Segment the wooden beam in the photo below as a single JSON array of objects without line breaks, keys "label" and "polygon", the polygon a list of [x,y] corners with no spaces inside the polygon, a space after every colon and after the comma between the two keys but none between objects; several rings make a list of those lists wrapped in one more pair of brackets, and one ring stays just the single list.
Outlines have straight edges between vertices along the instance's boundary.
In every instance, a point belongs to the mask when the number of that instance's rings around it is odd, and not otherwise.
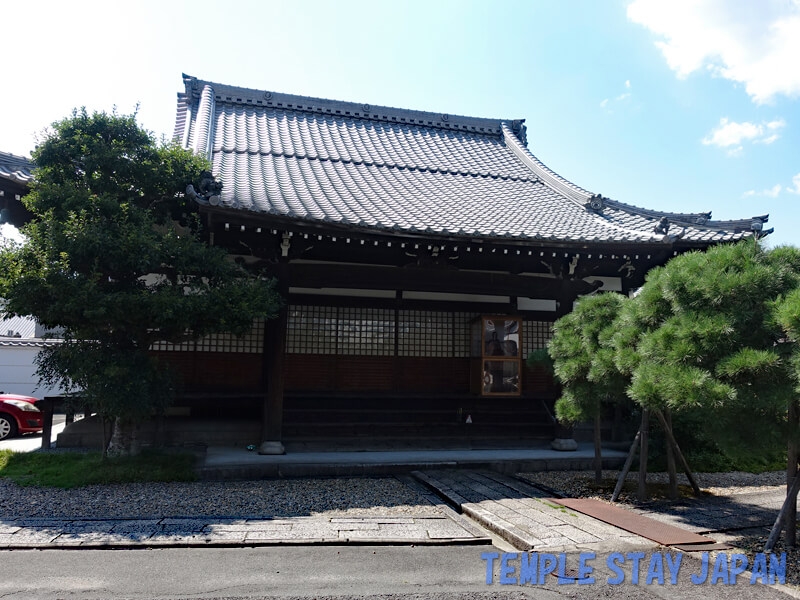
[{"label": "wooden beam", "polygon": [[295,287],[316,288],[330,287],[337,288],[354,288],[420,291],[531,297],[543,299],[565,300],[596,290],[597,286],[579,279],[542,278],[498,273],[489,273],[455,270],[379,267],[353,265],[296,263],[288,265],[288,284]]}]

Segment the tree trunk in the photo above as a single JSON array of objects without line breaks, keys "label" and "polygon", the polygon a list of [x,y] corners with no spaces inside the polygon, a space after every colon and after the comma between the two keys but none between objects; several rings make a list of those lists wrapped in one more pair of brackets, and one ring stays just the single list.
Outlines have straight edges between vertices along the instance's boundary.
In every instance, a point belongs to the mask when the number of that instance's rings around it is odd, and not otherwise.
[{"label": "tree trunk", "polygon": [[681,451],[673,434],[671,424],[667,424],[666,420],[661,411],[656,411],[656,415],[660,422],[674,451],[681,463],[684,469],[684,471],[693,489],[694,494],[697,496],[701,496],[701,491],[699,485],[690,468],[686,459]]},{"label": "tree trunk", "polygon": [[777,517],[765,546],[764,552],[768,553],[773,550],[786,521],[786,518],[792,507],[796,512],[797,497],[800,490],[800,477],[795,477],[792,487],[787,491],[787,496]]},{"label": "tree trunk", "polygon": [[[679,494],[678,489],[675,458],[674,452],[667,432],[665,430],[666,459],[669,481],[669,493],[670,499],[674,501],[678,499]],[[666,424],[671,433],[672,430],[671,411],[667,408],[664,412],[664,416]]]},{"label": "tree trunk", "polygon": [[105,459],[108,457],[108,451],[114,429],[114,421],[109,417],[102,415],[101,420],[103,429],[102,452],[102,458]]},{"label": "tree trunk", "polygon": [[638,499],[641,503],[647,500],[647,491],[646,487],[647,475],[648,446],[649,414],[649,410],[645,408],[642,412],[642,419],[641,428],[639,469],[638,490]]},{"label": "tree trunk", "polygon": [[[787,495],[789,494],[798,475],[798,441],[797,437],[798,433],[797,428],[800,415],[796,399],[793,398],[789,403],[788,419],[789,423],[789,439],[787,457]],[[786,547],[794,547],[796,544],[796,535],[797,513],[796,502],[788,504],[785,525]]]},{"label": "tree trunk", "polygon": [[640,429],[636,434],[630,448],[628,455],[621,471],[614,491],[612,495],[611,502],[616,502],[622,490],[626,477],[629,472],[636,453],[637,447],[638,449],[641,433]]},{"label": "tree trunk", "polygon": [[138,424],[118,417],[114,423],[114,430],[109,444],[107,453],[109,457],[125,457],[138,455],[141,450],[138,437]]},{"label": "tree trunk", "polygon": [[602,460],[601,437],[601,418],[599,406],[598,407],[594,422],[594,457],[595,477],[595,481],[598,485],[602,484]]}]

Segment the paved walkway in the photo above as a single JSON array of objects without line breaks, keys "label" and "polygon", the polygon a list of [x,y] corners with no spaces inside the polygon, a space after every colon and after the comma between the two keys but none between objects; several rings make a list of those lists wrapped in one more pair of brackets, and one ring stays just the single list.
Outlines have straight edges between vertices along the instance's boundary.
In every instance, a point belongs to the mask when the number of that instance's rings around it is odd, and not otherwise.
[{"label": "paved walkway", "polygon": [[98,520],[28,519],[14,521],[0,521],[0,548],[13,549],[51,547],[81,547],[194,546],[255,546],[260,545],[346,543],[415,544],[488,544],[490,540],[468,524],[446,517],[386,517],[334,518],[313,516],[269,519],[177,518],[128,520],[120,519]]},{"label": "paved walkway", "polygon": [[49,548],[125,548],[148,547],[247,546],[345,544],[417,545],[428,544],[491,544],[491,538],[468,518],[457,513],[440,499],[408,476],[400,476],[401,481],[415,490],[425,500],[436,508],[435,512],[421,514],[352,516],[318,515],[289,517],[247,516],[226,518],[202,517],[135,519],[88,519],[0,518],[0,549]]},{"label": "paved walkway", "polygon": [[655,544],[645,539],[547,501],[545,493],[514,478],[493,472],[483,472],[444,470],[413,472],[415,477],[459,507],[464,513],[520,550],[579,550],[601,551],[617,546],[652,548]]}]

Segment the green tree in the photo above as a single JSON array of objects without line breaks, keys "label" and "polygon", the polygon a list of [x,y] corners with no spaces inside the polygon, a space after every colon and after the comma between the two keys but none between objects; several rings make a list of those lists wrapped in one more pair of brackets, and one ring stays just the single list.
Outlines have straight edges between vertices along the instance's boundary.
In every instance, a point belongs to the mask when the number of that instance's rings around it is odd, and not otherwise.
[{"label": "green tree", "polygon": [[783,355],[785,350],[778,342],[784,335],[774,316],[775,300],[797,287],[800,279],[788,256],[766,251],[753,241],[683,254],[649,273],[641,292],[620,315],[619,327],[614,339],[617,350],[616,361],[621,371],[632,378],[627,394],[645,408],[710,409],[715,416],[707,422],[707,430],[731,453],[752,452],[754,445],[767,445],[783,430],[776,428],[793,392]]},{"label": "green tree", "polygon": [[46,348],[38,357],[39,375],[47,383],[81,390],[81,396],[116,425],[108,451],[118,454],[136,452],[136,424],[162,410],[174,396],[169,373],[148,351],[156,340],[176,343],[216,332],[244,333],[257,317],[272,318],[280,301],[272,281],[247,273],[220,249],[203,243],[196,209],[184,193],[189,183],[198,186],[207,161],[173,145],[159,144],[129,116],[101,113],[88,114],[84,109],[53,125],[53,130],[32,154],[37,166],[31,192],[23,200],[35,219],[23,229],[28,243],[0,251],[0,291],[6,313],[33,316],[45,327],[62,329],[63,344]]},{"label": "green tree", "polygon": [[716,246],[704,252],[689,252],[650,272],[640,294],[622,310],[614,338],[617,366],[632,379],[627,394],[645,408],[695,411],[705,415],[703,430],[730,456],[749,457],[754,453],[761,453],[792,437],[787,415],[796,398],[795,362],[790,359],[796,344],[787,343],[787,332],[796,340],[797,325],[792,312],[800,306],[797,289],[800,284],[800,250],[786,247],[768,251],[750,239],[737,244]]},{"label": "green tree", "polygon": [[614,293],[604,293],[580,298],[572,312],[557,320],[554,325],[553,336],[548,346],[548,352],[553,361],[554,372],[562,386],[562,393],[555,406],[556,416],[559,421],[570,423],[594,420],[595,459],[595,477],[598,484],[602,481],[602,464],[600,423],[604,404],[624,400],[627,380],[619,371],[614,361],[614,348],[611,342],[614,331],[614,322],[628,298]]}]

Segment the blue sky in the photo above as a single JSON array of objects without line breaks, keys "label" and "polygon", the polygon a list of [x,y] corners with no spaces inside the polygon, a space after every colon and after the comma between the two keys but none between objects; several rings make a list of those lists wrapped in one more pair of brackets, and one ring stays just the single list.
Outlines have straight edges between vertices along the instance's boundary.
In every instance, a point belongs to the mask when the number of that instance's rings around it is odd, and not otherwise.
[{"label": "blue sky", "polygon": [[130,113],[138,103],[140,123],[157,134],[171,135],[182,72],[213,81],[253,88],[455,114],[527,120],[529,148],[552,169],[590,191],[636,205],[668,211],[712,211],[715,219],[744,218],[769,212],[772,244],[800,244],[800,0],[701,1],[609,0],[454,2],[350,2],[165,2],[16,2],[4,7],[3,42],[7,52],[0,105],[0,150],[25,155],[35,146],[35,134],[77,106]]}]

